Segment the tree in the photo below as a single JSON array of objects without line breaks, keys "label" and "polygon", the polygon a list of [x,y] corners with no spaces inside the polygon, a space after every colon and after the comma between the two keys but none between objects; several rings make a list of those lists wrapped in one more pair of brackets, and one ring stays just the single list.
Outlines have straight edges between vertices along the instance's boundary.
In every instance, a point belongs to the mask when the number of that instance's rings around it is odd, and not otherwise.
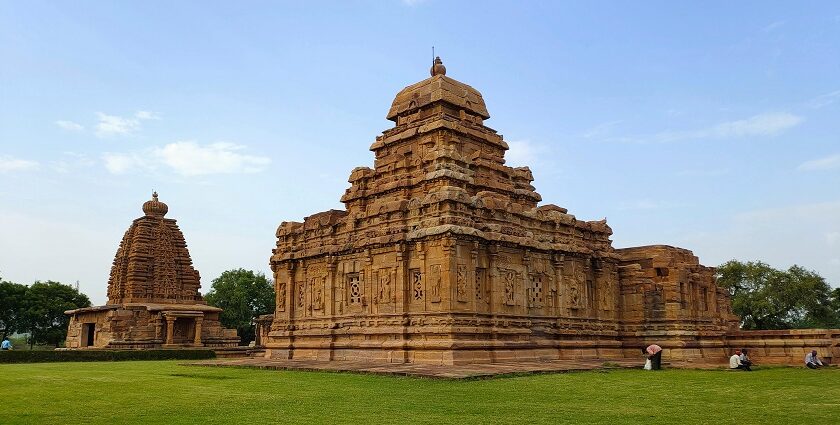
[{"label": "tree", "polygon": [[23,304],[24,310],[23,315],[25,328],[30,334],[30,348],[35,344],[43,343],[57,346],[66,339],[66,334],[69,322],[69,318],[63,311],[91,306],[90,301],[86,295],[80,293],[73,287],[52,281],[41,282],[36,280],[27,290]]},{"label": "tree", "polygon": [[4,339],[9,335],[18,332],[24,331],[23,314],[24,310],[23,305],[27,287],[24,285],[6,281],[0,280],[0,331],[2,331],[2,339]]},{"label": "tree", "polygon": [[255,339],[255,327],[252,320],[259,315],[273,313],[275,306],[275,296],[272,282],[262,273],[241,269],[224,271],[219,277],[212,281],[211,289],[205,297],[209,304],[223,309],[220,318],[221,323],[226,327],[237,329],[242,345],[246,344]]},{"label": "tree", "polygon": [[742,318],[742,329],[775,329],[829,327],[836,325],[837,313],[831,306],[831,288],[821,276],[814,272],[795,265],[784,271],[775,269],[762,262],[742,262],[731,260],[717,268],[718,285],[728,289],[732,299],[733,312]]}]

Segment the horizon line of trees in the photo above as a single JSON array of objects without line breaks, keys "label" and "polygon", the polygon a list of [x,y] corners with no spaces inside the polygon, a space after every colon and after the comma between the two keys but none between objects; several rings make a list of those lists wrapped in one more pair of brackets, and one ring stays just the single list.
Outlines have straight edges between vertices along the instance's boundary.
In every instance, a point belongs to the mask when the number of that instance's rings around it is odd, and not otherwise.
[{"label": "horizon line of trees", "polygon": [[69,316],[65,315],[63,311],[91,306],[90,299],[72,286],[53,281],[37,281],[30,285],[19,284],[0,279],[0,329],[3,339],[17,333],[29,333],[27,340],[31,348],[37,344],[51,345],[58,347],[65,341],[69,322]]}]

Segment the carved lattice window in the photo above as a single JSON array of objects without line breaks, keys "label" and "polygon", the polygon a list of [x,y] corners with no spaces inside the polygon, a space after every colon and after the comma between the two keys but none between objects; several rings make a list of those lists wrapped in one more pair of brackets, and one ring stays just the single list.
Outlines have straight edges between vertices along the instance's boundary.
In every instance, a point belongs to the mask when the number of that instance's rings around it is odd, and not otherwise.
[{"label": "carved lattice window", "polygon": [[413,301],[422,301],[424,298],[424,292],[422,274],[420,270],[416,269],[412,269],[410,272],[411,280],[411,284],[413,296]]},{"label": "carved lattice window", "polygon": [[543,306],[543,279],[541,275],[536,275],[531,277],[531,284],[529,288],[529,307],[536,308]]},{"label": "carved lattice window", "polygon": [[485,283],[486,269],[482,268],[477,268],[476,271],[475,292],[476,300],[480,301],[485,299],[486,286]]},{"label": "carved lattice window", "polygon": [[348,274],[348,284],[349,304],[361,304],[362,300],[362,291],[360,277],[358,273]]}]

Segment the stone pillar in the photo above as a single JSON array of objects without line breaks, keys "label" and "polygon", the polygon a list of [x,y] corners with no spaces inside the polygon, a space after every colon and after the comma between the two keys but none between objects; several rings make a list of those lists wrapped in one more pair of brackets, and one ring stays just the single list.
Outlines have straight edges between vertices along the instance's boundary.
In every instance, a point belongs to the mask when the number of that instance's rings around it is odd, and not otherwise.
[{"label": "stone pillar", "polygon": [[166,317],[167,325],[166,344],[173,344],[174,342],[174,323],[176,319],[175,317],[167,316]]},{"label": "stone pillar", "polygon": [[565,305],[564,301],[563,272],[563,268],[565,257],[564,255],[555,253],[553,256],[552,262],[554,270],[554,280],[552,287],[549,291],[549,295],[551,299],[552,310],[550,314],[555,317],[566,314],[563,308]]},{"label": "stone pillar", "polygon": [[336,306],[337,302],[336,297],[336,284],[335,279],[336,263],[335,259],[329,254],[326,259],[327,280],[326,285],[328,286],[324,290],[325,294],[324,307],[326,309],[325,314],[329,317],[336,315]]},{"label": "stone pillar", "polygon": [[202,332],[202,327],[203,317],[197,317],[193,320],[195,320],[195,326],[194,345],[201,346],[202,344],[201,334]]},{"label": "stone pillar", "polygon": [[[396,263],[393,274],[394,278],[392,279],[395,298],[395,313],[404,313],[408,304],[411,299],[411,295],[406,278],[408,267],[406,267],[407,258],[405,245],[401,242],[397,245],[396,256]],[[412,279],[408,277],[408,283]]]},{"label": "stone pillar", "polygon": [[497,270],[499,251],[499,247],[497,243],[489,246],[488,264],[487,277],[489,289],[489,296],[490,312],[495,313],[499,307],[496,304],[496,300],[499,299],[498,286],[498,270]]}]

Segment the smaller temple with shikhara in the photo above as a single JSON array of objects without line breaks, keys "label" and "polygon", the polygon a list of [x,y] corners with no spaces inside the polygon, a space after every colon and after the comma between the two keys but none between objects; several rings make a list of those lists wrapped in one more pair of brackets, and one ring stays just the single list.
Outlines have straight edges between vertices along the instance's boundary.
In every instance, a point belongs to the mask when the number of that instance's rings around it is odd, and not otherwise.
[{"label": "smaller temple with shikhara", "polygon": [[175,220],[165,217],[169,207],[158,199],[157,193],[153,193],[152,199],[142,205],[144,216],[134,220],[122,239],[113,263],[108,284],[108,303],[104,305],[66,311],[70,318],[66,343],[67,348],[120,348],[137,349],[146,348],[235,347],[239,341],[236,330],[223,328],[219,322],[220,308],[207,305],[198,290],[200,286],[200,274],[194,268],[184,237]]}]

